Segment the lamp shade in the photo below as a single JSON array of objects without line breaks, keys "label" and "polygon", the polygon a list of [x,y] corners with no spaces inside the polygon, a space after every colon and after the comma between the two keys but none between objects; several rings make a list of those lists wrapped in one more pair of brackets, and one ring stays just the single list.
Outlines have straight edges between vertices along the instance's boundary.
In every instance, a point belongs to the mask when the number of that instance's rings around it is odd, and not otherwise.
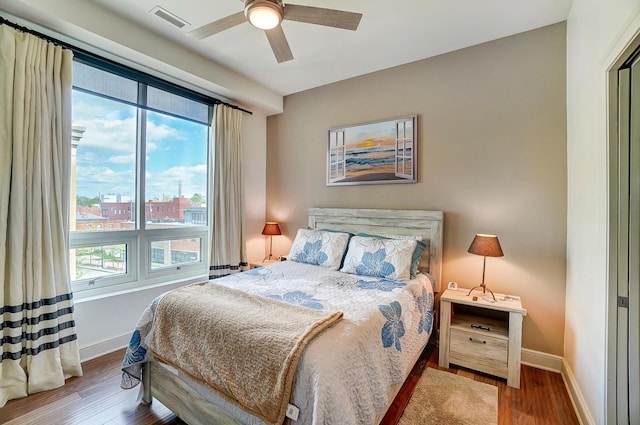
[{"label": "lamp shade", "polygon": [[262,231],[262,235],[274,236],[275,235],[280,235],[282,234],[279,226],[277,222],[266,222],[266,223]]},{"label": "lamp shade", "polygon": [[246,4],[245,15],[251,24],[257,28],[267,30],[277,27],[282,22],[283,12],[281,6],[277,3],[266,0],[255,0]]},{"label": "lamp shade", "polygon": [[492,257],[500,257],[504,255],[502,250],[497,235],[480,234],[476,234],[468,250],[468,252],[473,254]]}]

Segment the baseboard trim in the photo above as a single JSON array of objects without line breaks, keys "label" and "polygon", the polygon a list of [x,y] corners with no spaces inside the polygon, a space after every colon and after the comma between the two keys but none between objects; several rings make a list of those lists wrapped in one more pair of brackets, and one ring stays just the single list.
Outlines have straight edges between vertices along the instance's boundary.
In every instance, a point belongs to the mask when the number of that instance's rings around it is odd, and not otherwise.
[{"label": "baseboard trim", "polygon": [[131,332],[117,337],[113,338],[94,344],[79,348],[81,362],[88,361],[120,349],[127,346],[131,337]]},{"label": "baseboard trim", "polygon": [[581,425],[596,425],[596,423],[591,415],[574,374],[567,361],[563,359],[563,367],[561,372],[567,391],[572,403],[578,419]]},{"label": "baseboard trim", "polygon": [[530,366],[537,368],[554,372],[561,373],[563,369],[563,357],[533,350],[523,348],[521,351],[521,363]]}]

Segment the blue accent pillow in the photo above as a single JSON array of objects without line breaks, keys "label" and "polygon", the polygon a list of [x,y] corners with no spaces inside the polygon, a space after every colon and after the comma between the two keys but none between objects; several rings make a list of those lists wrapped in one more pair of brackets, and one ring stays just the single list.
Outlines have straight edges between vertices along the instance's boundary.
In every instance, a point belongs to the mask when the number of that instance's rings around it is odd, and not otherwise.
[{"label": "blue accent pillow", "polygon": [[415,250],[417,240],[403,239],[379,238],[355,236],[350,240],[342,271],[346,273],[354,273],[358,275],[385,278],[390,280],[405,281],[410,280],[410,269],[412,258],[412,254]]},{"label": "blue accent pillow", "polygon": [[418,270],[420,259],[423,253],[428,247],[427,243],[421,240],[417,240],[416,248],[412,256],[412,262],[410,270],[410,275],[412,279],[418,274],[419,270]]},{"label": "blue accent pillow", "polygon": [[339,270],[350,237],[349,233],[322,231],[324,230],[304,229],[299,229],[288,256],[288,260],[309,264],[318,265],[334,270]]},{"label": "blue accent pillow", "polygon": [[410,278],[413,279],[418,274],[419,270],[418,270],[420,259],[423,253],[428,246],[428,244],[421,240],[407,238],[387,236],[378,235],[363,233],[358,233],[357,236],[366,237],[378,238],[385,239],[405,239],[416,240],[416,247],[412,255],[412,260],[410,270]]},{"label": "blue accent pillow", "polygon": [[[349,232],[331,229],[325,228],[319,230],[327,232],[336,233],[345,233],[350,236],[348,241],[347,239],[347,247],[349,241],[351,237],[355,236],[355,234]],[[345,256],[346,256],[346,247],[340,262],[340,265],[338,269],[342,268]],[[309,227],[306,228],[309,230],[314,230],[313,228]]]}]

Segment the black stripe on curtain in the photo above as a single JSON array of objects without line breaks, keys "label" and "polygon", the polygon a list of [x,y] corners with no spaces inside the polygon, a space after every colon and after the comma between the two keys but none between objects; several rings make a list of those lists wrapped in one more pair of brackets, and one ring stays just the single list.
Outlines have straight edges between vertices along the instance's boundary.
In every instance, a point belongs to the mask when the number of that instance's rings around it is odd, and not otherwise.
[{"label": "black stripe on curtain", "polygon": [[237,265],[224,265],[210,266],[210,271],[214,271],[229,270],[229,273],[223,274],[209,275],[209,279],[211,280],[223,277],[232,274],[231,272],[235,272],[242,271],[242,269],[246,269],[248,266],[248,262],[242,262]]},{"label": "black stripe on curtain", "polygon": [[[68,314],[72,314],[74,310],[74,306],[70,306],[58,310],[54,312],[40,314],[39,316],[35,317],[23,317],[22,319],[13,321],[9,320],[3,321],[0,325],[0,330],[7,328],[17,328],[23,325],[34,325],[38,324],[42,321],[56,319],[63,316]],[[41,333],[48,328],[45,328],[38,332]],[[2,341],[4,344],[5,340],[3,337]]]},{"label": "black stripe on curtain", "polygon": [[12,306],[6,306],[0,307],[0,314],[9,313],[15,313],[20,312],[24,310],[33,310],[39,308],[43,306],[54,305],[58,303],[63,301],[67,301],[73,299],[73,293],[67,293],[69,294],[64,294],[51,298],[43,299],[30,303],[24,303],[20,305]]},{"label": "black stripe on curtain", "polygon": [[[59,319],[64,320],[66,316],[73,317],[74,307],[71,301],[73,297],[72,292],[33,302],[10,306],[4,306],[0,308],[0,314],[4,315],[4,319],[0,324],[0,332],[4,329],[19,329],[24,326],[38,325],[42,322]],[[75,321],[71,319],[52,326],[40,329],[36,332],[27,333],[23,331],[17,336],[14,330],[12,335],[4,335],[0,341],[5,350],[0,357],[0,363],[5,360],[18,360],[25,355],[32,356],[49,349],[56,348],[63,344],[77,340],[75,332],[69,335],[59,337],[56,341],[50,341],[31,348],[23,347],[19,348],[14,346],[26,341],[37,341],[41,338],[60,333],[68,329],[75,330]],[[41,309],[52,310],[57,304],[61,305],[54,311],[48,311],[37,315],[37,310]],[[32,312],[37,316],[29,317],[25,312]],[[17,320],[11,320],[11,315],[18,315]],[[17,351],[11,351],[12,344]]]},{"label": "black stripe on curtain", "polygon": [[[33,356],[38,354],[43,351],[59,347],[59,346],[69,342],[77,340],[77,334],[73,334],[60,338],[56,341],[42,344],[35,348],[23,348],[18,352],[3,352],[0,359],[0,363],[5,360],[20,360],[25,355]],[[76,325],[72,322],[62,323],[58,328],[62,329],[71,328]]]}]

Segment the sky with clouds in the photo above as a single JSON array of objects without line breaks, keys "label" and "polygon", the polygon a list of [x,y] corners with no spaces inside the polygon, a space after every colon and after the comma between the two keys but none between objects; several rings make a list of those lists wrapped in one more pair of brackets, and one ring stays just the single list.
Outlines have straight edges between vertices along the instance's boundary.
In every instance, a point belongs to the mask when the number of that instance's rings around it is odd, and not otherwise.
[{"label": "sky with clouds", "polygon": [[[76,196],[94,197],[109,194],[120,194],[135,200],[136,129],[136,108],[125,104],[74,90],[73,97],[73,125],[86,127],[77,149]],[[190,199],[195,193],[206,195],[207,148],[208,126],[149,111],[147,115],[146,176],[146,187],[145,200],[178,196],[180,183],[182,195]]]}]

